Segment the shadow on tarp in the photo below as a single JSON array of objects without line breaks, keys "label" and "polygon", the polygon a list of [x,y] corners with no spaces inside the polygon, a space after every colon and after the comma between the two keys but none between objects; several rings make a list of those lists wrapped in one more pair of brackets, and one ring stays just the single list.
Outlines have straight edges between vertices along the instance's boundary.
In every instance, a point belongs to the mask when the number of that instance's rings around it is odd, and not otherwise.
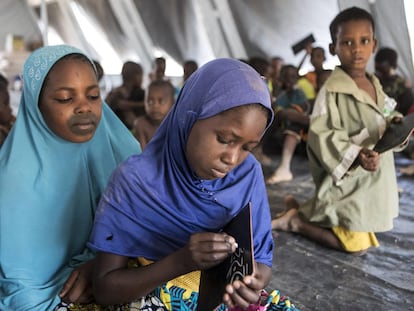
[{"label": "shadow on tarp", "polygon": [[[373,310],[377,311],[402,310],[414,310],[414,176],[403,176],[397,172],[398,186],[404,190],[400,195],[400,207],[399,216],[394,222],[394,229],[388,232],[378,233],[377,237],[380,243],[380,247],[369,251],[366,255],[358,257],[325,248],[301,236],[291,233],[279,232],[275,234],[275,246],[273,265],[273,276],[269,288],[279,289],[282,295],[289,296],[294,304],[301,310],[329,310],[342,311]],[[291,193],[301,202],[312,196],[314,189],[313,182],[308,170],[308,163],[306,157],[300,156],[294,156],[292,167],[295,178],[292,182],[268,186],[268,192],[272,215],[284,210],[283,198],[286,194]],[[414,162],[400,154],[396,154],[396,164],[397,170]],[[272,165],[263,169],[266,178],[270,175],[279,162],[281,156],[273,155]]]}]

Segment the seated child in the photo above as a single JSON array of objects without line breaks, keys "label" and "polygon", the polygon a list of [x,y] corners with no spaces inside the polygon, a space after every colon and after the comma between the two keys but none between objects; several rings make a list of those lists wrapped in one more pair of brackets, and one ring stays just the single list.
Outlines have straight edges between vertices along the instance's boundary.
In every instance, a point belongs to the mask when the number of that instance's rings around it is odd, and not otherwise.
[{"label": "seated child", "polygon": [[128,61],[123,64],[121,73],[122,79],[122,84],[119,86],[111,90],[105,99],[108,104],[120,119],[129,129],[132,129],[134,121],[137,117],[144,114],[144,107],[145,91],[142,87],[143,77],[143,69],[141,65],[135,62]]},{"label": "seated child", "polygon": [[275,131],[283,131],[283,139],[282,156],[280,164],[273,174],[266,180],[269,185],[292,180],[293,176],[290,167],[291,161],[295,151],[296,147],[306,135],[309,121],[309,104],[303,91],[297,87],[298,75],[297,68],[292,65],[286,65],[282,67],[281,74],[282,86],[283,92],[280,93],[274,105],[276,119],[273,127]]},{"label": "seated child", "polygon": [[145,114],[135,119],[132,131],[134,135],[140,143],[143,150],[150,140],[154,135],[159,126],[167,114],[174,103],[175,90],[173,85],[169,81],[161,80],[156,80],[151,82],[147,89],[147,94],[145,102]]},{"label": "seated child", "polygon": [[384,91],[387,95],[395,100],[397,104],[395,109],[405,115],[411,112],[414,112],[414,95],[410,83],[403,77],[396,73],[398,54],[394,49],[385,47],[380,49],[379,49],[375,56],[375,72],[381,83]]}]

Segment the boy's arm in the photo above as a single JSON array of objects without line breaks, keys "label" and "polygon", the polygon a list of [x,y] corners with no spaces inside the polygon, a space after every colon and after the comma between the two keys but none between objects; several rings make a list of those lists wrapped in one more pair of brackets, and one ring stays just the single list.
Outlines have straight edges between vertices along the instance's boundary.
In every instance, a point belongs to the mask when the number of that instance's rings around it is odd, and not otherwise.
[{"label": "boy's arm", "polygon": [[[342,119],[347,117],[339,113],[336,93],[330,92],[322,89],[316,100],[311,119],[308,135],[308,148],[310,154],[326,173],[332,176],[335,183],[342,179],[352,166],[357,158],[362,148],[359,144],[353,142],[343,124]],[[365,133],[359,133],[362,135]]]}]

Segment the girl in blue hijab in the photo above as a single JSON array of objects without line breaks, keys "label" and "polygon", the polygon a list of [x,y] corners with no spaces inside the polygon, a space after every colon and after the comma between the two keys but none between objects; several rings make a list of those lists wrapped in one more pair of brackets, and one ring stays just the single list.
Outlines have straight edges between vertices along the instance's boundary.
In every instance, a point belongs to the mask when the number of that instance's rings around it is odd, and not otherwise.
[{"label": "girl in blue hijab", "polygon": [[91,300],[91,276],[93,253],[86,246],[93,222],[98,201],[111,174],[118,164],[132,154],[140,152],[139,144],[101,99],[93,63],[82,51],[67,45],[43,47],[32,53],[25,62],[23,73],[24,86],[16,122],[0,151],[0,310],[51,310],[63,300],[74,302],[87,302]]},{"label": "girl in blue hijab", "polygon": [[[251,201],[255,269],[254,273],[227,286],[223,301],[227,306],[245,308],[259,300],[260,290],[266,287],[271,277],[273,245],[270,212],[261,166],[251,153],[272,121],[273,115],[267,86],[255,70],[242,62],[230,59],[218,59],[205,64],[187,80],[175,104],[142,154],[133,156],[119,166],[112,176],[99,204],[91,237],[88,245],[97,252],[97,262],[94,280],[95,299],[102,304],[117,304],[134,301],[123,307],[135,310],[196,310],[200,271],[217,265],[236,250],[236,242],[234,238],[220,231],[246,204]],[[139,259],[135,268],[130,268],[128,262],[130,257]]]}]

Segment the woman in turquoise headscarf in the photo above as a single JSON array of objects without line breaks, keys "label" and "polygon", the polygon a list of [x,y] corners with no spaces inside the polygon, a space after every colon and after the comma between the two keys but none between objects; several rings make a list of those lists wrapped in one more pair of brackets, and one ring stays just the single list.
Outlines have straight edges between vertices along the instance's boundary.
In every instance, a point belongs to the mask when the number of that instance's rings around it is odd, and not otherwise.
[{"label": "woman in turquoise headscarf", "polygon": [[89,300],[91,296],[87,289],[94,255],[85,245],[92,227],[96,206],[110,175],[117,165],[131,154],[140,153],[139,144],[101,99],[92,61],[81,51],[70,46],[61,45],[41,48],[32,53],[25,63],[23,73],[24,87],[16,122],[0,152],[0,310],[51,310],[63,300],[76,301]]}]

